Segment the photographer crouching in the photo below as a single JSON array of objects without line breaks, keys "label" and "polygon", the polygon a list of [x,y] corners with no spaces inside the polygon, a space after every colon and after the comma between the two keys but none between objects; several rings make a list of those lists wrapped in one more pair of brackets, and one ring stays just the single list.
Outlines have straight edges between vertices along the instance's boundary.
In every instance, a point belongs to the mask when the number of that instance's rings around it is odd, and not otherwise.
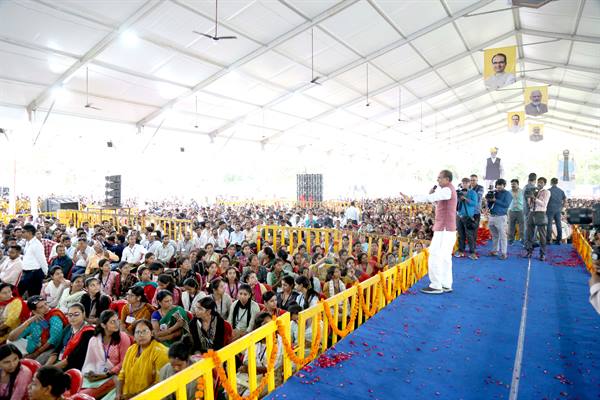
[{"label": "photographer crouching", "polygon": [[506,183],[505,179],[498,179],[495,184],[495,190],[490,190],[485,197],[490,214],[489,221],[489,228],[493,238],[492,250],[488,255],[495,256],[502,260],[507,259],[507,215],[508,209],[512,201],[512,194],[505,189]]},{"label": "photographer crouching", "polygon": [[457,215],[458,249],[456,257],[465,257],[465,245],[468,243],[470,253],[469,258],[475,260],[478,258],[475,252],[476,246],[476,235],[478,223],[474,218],[478,196],[477,192],[470,187],[470,178],[462,178],[462,187],[457,190],[458,205],[457,208]]},{"label": "photographer crouching", "polygon": [[524,191],[524,197],[528,205],[529,211],[527,218],[525,247],[526,249],[526,258],[531,258],[533,253],[533,241],[535,233],[540,243],[540,253],[539,260],[545,261],[547,226],[547,217],[546,213],[548,203],[550,199],[550,192],[544,188],[547,183],[546,177],[537,178],[537,187],[527,187]]}]

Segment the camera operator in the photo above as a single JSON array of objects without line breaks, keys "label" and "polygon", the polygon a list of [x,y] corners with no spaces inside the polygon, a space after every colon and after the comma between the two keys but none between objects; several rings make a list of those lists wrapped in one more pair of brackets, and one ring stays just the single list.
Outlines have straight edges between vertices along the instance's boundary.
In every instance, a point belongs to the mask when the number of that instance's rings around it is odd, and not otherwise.
[{"label": "camera operator", "polygon": [[524,191],[525,200],[528,205],[529,213],[527,217],[526,238],[525,246],[526,250],[525,257],[530,258],[533,253],[533,240],[535,232],[537,231],[537,235],[540,245],[540,253],[539,260],[545,261],[547,218],[546,213],[548,204],[550,197],[550,192],[544,188],[547,183],[546,178],[541,177],[537,179],[537,188]]},{"label": "camera operator", "polygon": [[560,245],[562,240],[562,228],[561,213],[563,208],[565,207],[567,198],[563,190],[558,187],[558,178],[552,178],[550,182],[552,187],[549,189],[550,195],[550,200],[549,200],[546,213],[548,218],[547,233],[547,243],[551,245],[552,233],[552,227],[553,221],[556,225],[557,235],[555,244]]},{"label": "camera operator", "polygon": [[492,249],[489,256],[498,256],[499,259],[503,260],[507,259],[507,215],[508,209],[512,201],[512,196],[509,192],[505,190],[506,182],[504,179],[498,179],[495,184],[496,191],[491,191],[486,194],[486,200],[489,211],[490,209],[489,226],[493,241]]},{"label": "camera operator", "polygon": [[477,235],[477,229],[479,228],[480,222],[481,212],[481,208],[484,192],[484,187],[478,184],[478,177],[475,173],[470,176],[470,188],[474,190],[478,196],[473,217],[475,218],[476,224],[475,235]]},{"label": "camera operator", "polygon": [[[524,209],[523,207],[524,214],[524,218],[525,222],[529,221],[528,220],[529,212],[530,211],[528,202],[526,198],[525,199],[525,194],[530,190],[536,190],[536,183],[537,177],[536,173],[530,173],[528,176],[528,183],[524,186],[523,191],[523,197],[524,203],[523,201]],[[527,229],[527,222],[525,224],[525,228],[522,236],[524,241],[528,234],[526,233]]]},{"label": "camera operator", "polygon": [[462,178],[462,187],[457,191],[458,203],[457,212],[458,216],[457,221],[458,243],[458,249],[456,257],[465,257],[465,245],[468,243],[470,253],[469,258],[473,260],[479,259],[475,253],[475,239],[477,224],[473,216],[475,212],[475,207],[478,197],[476,192],[470,188],[470,182],[469,178]]}]

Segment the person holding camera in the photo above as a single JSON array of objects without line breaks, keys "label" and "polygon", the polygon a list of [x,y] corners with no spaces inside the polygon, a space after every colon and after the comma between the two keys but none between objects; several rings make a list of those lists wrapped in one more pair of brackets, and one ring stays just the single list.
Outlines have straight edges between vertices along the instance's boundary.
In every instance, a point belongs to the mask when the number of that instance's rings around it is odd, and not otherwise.
[{"label": "person holding camera", "polygon": [[533,253],[533,243],[535,231],[536,233],[540,244],[540,254],[539,259],[544,262],[545,258],[546,246],[547,214],[546,216],[547,207],[550,197],[550,192],[544,188],[547,183],[546,178],[540,176],[537,180],[537,186],[533,189],[527,189],[523,192],[528,205],[529,213],[527,217],[525,249],[526,247],[526,258],[531,258]]},{"label": "person holding camera", "polygon": [[[529,212],[530,212],[529,205],[527,199],[525,195],[528,191],[537,189],[536,188],[537,173],[530,173],[528,176],[528,183],[524,186],[523,191],[523,201],[524,199],[523,208],[523,213],[525,222],[529,221],[528,220]],[[527,223],[525,224],[525,228],[523,234],[521,235],[524,240],[527,236]]]},{"label": "person holding camera", "polygon": [[458,243],[458,251],[456,255],[458,257],[465,257],[465,244],[468,243],[470,253],[469,258],[473,260],[479,259],[475,253],[475,239],[477,224],[474,217],[478,196],[476,192],[470,188],[470,182],[469,178],[462,178],[462,188],[457,191],[458,203],[457,212],[458,216],[457,221]]},{"label": "person holding camera", "polygon": [[492,235],[493,243],[493,249],[489,254],[492,256],[498,256],[499,259],[503,260],[507,259],[507,217],[508,209],[512,201],[512,194],[505,189],[506,183],[505,179],[498,179],[495,184],[495,191],[491,191],[486,194],[486,200],[488,208],[490,212],[489,223],[489,227]]}]

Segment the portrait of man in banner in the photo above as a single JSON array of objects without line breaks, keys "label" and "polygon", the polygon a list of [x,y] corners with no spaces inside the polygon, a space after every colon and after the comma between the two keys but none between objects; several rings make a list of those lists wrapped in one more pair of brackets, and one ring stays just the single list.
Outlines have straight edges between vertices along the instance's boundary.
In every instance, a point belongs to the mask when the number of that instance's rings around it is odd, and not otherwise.
[{"label": "portrait of man in banner", "polygon": [[542,140],[543,140],[543,133],[544,125],[542,124],[530,124],[529,127],[529,137],[530,141],[534,142],[538,142]]},{"label": "portrait of man in banner", "polygon": [[507,117],[508,131],[514,133],[518,133],[523,131],[524,127],[525,117],[524,112],[508,112]]},{"label": "portrait of man in banner", "polygon": [[526,87],[524,92],[525,110],[525,114],[532,116],[538,116],[544,114],[548,112],[548,86],[537,86],[535,87]]},{"label": "portrait of man in banner", "polygon": [[484,50],[484,68],[483,75],[485,84],[488,89],[495,90],[507,86],[516,82],[515,69],[516,71],[516,46],[509,46],[511,47],[495,48]]}]

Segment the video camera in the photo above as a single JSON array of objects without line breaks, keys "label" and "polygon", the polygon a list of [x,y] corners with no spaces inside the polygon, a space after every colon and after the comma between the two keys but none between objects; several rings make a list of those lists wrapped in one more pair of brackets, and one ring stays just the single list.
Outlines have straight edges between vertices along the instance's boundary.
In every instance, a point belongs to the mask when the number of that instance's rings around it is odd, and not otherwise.
[{"label": "video camera", "polygon": [[464,188],[460,188],[456,190],[458,200],[461,201],[463,201],[468,191],[468,189]]},{"label": "video camera", "polygon": [[489,185],[488,191],[485,196],[486,201],[493,202],[495,201],[496,193],[496,189],[495,191],[493,185]]},{"label": "video camera", "polygon": [[[591,208],[573,208],[567,210],[567,220],[569,224],[582,226],[585,228],[593,228],[600,231],[600,204],[596,204]],[[600,246],[592,246],[592,258],[596,263],[600,258]],[[600,271],[597,267],[597,269],[600,274]]]},{"label": "video camera", "polygon": [[524,197],[527,199],[531,199],[536,198],[539,192],[539,190],[538,188],[534,186],[535,187],[526,187],[524,191]]}]

